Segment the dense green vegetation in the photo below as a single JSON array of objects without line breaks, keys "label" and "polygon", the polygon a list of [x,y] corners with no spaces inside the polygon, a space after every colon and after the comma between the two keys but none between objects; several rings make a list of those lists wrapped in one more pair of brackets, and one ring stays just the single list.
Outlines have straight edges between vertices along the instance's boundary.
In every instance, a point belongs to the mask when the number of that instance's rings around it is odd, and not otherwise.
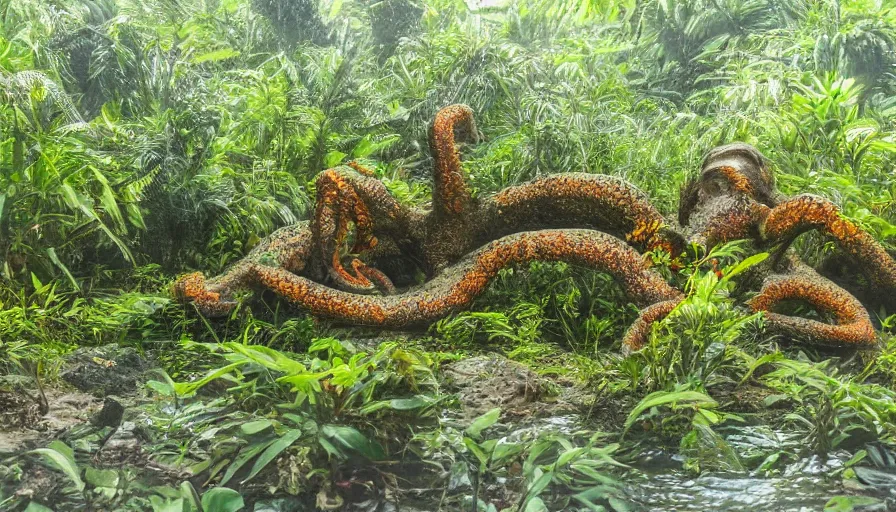
[{"label": "dense green vegetation", "polygon": [[[676,313],[657,327],[646,349],[623,358],[619,338],[638,313],[606,276],[556,263],[504,272],[473,310],[442,320],[425,332],[401,333],[351,329],[312,320],[268,295],[243,302],[229,319],[210,321],[171,301],[167,288],[177,274],[192,270],[219,273],[275,228],[307,218],[314,196],[313,178],[326,167],[356,159],[370,166],[400,201],[422,205],[430,196],[427,125],[438,108],[455,102],[471,105],[484,140],[463,148],[464,165],[478,195],[549,173],[580,171],[624,176],[674,218],[680,188],[710,147],[733,141],[751,142],[770,158],[783,194],[812,192],[829,198],[884,244],[896,244],[896,12],[887,2],[815,0],[514,0],[481,6],[471,0],[0,0],[0,378],[0,393],[23,379],[37,402],[40,388],[64,389],[59,370],[77,347],[116,344],[134,348],[154,364],[125,416],[141,425],[142,452],[104,461],[98,457],[116,426],[76,426],[16,453],[0,453],[0,510],[338,510],[385,510],[388,502],[418,510],[636,510],[650,500],[640,491],[651,457],[677,455],[672,470],[693,476],[727,470],[769,480],[810,473],[828,486],[825,510],[884,510],[894,505],[896,450],[896,311],[875,311],[883,335],[879,352],[833,352],[787,343],[764,333],[762,315],[750,315],[732,299],[745,253],[737,243],[722,247],[673,276],[690,295]],[[467,414],[441,373],[450,362],[494,351],[542,375],[541,402],[573,404],[574,426],[562,428],[501,407]],[[796,244],[806,261],[837,267],[837,248],[809,234]]]}]

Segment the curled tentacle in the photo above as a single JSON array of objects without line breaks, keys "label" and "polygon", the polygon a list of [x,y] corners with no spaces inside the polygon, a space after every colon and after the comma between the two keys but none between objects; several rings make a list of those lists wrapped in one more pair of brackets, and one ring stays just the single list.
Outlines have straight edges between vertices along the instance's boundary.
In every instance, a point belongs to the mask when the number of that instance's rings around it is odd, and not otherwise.
[{"label": "curled tentacle", "polygon": [[[816,344],[842,346],[873,346],[877,340],[876,334],[867,311],[857,299],[846,291],[809,269],[804,269],[794,274],[784,275],[775,275],[767,278],[759,294],[750,301],[750,305],[754,311],[763,311],[770,328],[790,338]],[[781,314],[772,311],[782,301],[798,300],[807,302],[821,312],[832,317],[834,323],[829,323]]]},{"label": "curled tentacle", "polygon": [[237,304],[233,301],[224,299],[219,292],[210,290],[204,276],[201,272],[194,272],[179,277],[172,286],[172,293],[180,303],[193,303],[202,315],[209,317],[227,316]]},{"label": "curled tentacle", "polygon": [[896,260],[888,254],[882,245],[853,222],[843,217],[835,204],[826,199],[808,194],[803,194],[784,201],[772,209],[762,226],[762,233],[766,242],[787,245],[800,234],[813,229],[819,229],[836,240],[842,249],[855,259],[857,265],[868,277],[878,290],[890,292],[896,291]]},{"label": "curled tentacle", "polygon": [[438,111],[430,131],[429,144],[434,161],[432,201],[432,211],[427,214],[424,224],[424,238],[422,249],[424,271],[430,276],[435,275],[473,249],[472,241],[476,221],[476,203],[473,198],[464,173],[456,144],[457,140],[476,140],[476,130],[471,108],[465,105],[450,105]]},{"label": "curled tentacle", "polygon": [[444,107],[436,114],[429,137],[430,150],[435,161],[433,181],[433,211],[436,216],[444,218],[453,215],[470,214],[473,204],[472,195],[465,178],[456,144],[458,134],[464,140],[475,140],[477,133],[472,111],[469,106],[458,104]]},{"label": "curled tentacle", "polygon": [[307,271],[307,264],[311,255],[312,237],[309,222],[302,222],[297,224],[278,229],[255,246],[246,257],[229,268],[226,272],[208,282],[201,273],[197,272],[184,275],[177,279],[172,286],[172,294],[182,303],[192,302],[203,315],[209,317],[216,317],[228,315],[237,304],[231,299],[234,292],[252,285],[253,264],[259,263],[278,266],[289,272],[301,273]]},{"label": "curled tentacle", "polygon": [[[341,288],[361,293],[368,293],[377,289],[385,291],[394,289],[384,274],[375,272],[359,259],[351,257],[349,270],[343,265],[341,251],[349,233],[350,225],[354,223],[355,239],[352,252],[359,255],[376,247],[378,239],[375,233],[380,232],[390,235],[401,232],[401,226],[407,222],[408,212],[388,192],[383,183],[368,175],[346,167],[324,171],[317,178],[317,200],[313,227],[320,258],[332,280]],[[368,275],[376,275],[372,281]]]},{"label": "curled tentacle", "polygon": [[623,338],[623,351],[627,353],[641,349],[646,345],[653,324],[666,318],[672,311],[676,307],[680,304],[684,297],[682,295],[678,297],[653,304],[641,310],[639,317],[629,328],[626,332]]},{"label": "curled tentacle", "polygon": [[531,261],[562,261],[607,272],[615,278],[632,301],[641,306],[677,297],[680,293],[667,284],[659,274],[649,268],[640,254],[615,237],[591,230],[545,230],[513,234],[495,241],[476,251],[420,287],[400,294],[387,296],[365,296],[333,289],[279,268],[257,265],[253,266],[254,278],[258,284],[274,291],[296,305],[308,310],[313,314],[359,324],[397,327],[433,321],[466,306],[483,291],[500,270],[506,267]]}]

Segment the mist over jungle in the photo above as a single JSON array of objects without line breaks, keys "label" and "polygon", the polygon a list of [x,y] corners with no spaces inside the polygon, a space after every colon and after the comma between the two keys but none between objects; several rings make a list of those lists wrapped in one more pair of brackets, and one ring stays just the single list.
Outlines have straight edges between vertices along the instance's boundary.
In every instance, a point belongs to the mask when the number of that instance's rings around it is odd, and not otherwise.
[{"label": "mist over jungle", "polygon": [[0,511],[522,511],[896,511],[896,19],[896,2],[874,0],[0,0]]}]

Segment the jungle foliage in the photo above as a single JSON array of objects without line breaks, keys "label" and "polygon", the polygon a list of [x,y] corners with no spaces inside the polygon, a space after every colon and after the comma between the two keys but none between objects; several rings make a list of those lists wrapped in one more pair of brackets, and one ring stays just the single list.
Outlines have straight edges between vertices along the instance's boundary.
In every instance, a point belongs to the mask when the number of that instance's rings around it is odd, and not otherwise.
[{"label": "jungle foliage", "polygon": [[[364,161],[402,202],[423,205],[430,195],[427,125],[438,108],[454,102],[471,105],[484,140],[463,149],[464,166],[479,195],[549,173],[580,171],[621,176],[643,189],[666,214],[674,214],[680,186],[697,170],[706,149],[735,140],[754,144],[772,161],[781,192],[822,194],[889,248],[896,237],[896,4],[866,0],[105,0],[0,0],[0,375],[56,386],[64,356],[79,346],[115,343],[134,347],[156,361],[137,415],[145,430],[144,460],[183,472],[148,475],[135,464],[99,465],[91,456],[113,435],[108,427],[64,432],[39,448],[0,459],[0,510],[72,510],[381,510],[386,502],[415,503],[422,510],[637,510],[643,498],[628,484],[640,478],[645,446],[679,455],[685,472],[732,471],[774,478],[804,470],[812,456],[825,458],[824,479],[853,488],[828,502],[829,511],[894,506],[893,497],[873,491],[894,485],[896,462],[896,312],[875,311],[884,338],[879,353],[833,353],[791,345],[763,333],[763,319],[737,307],[738,276],[766,255],[748,256],[736,242],[696,258],[674,276],[689,298],[654,329],[648,347],[627,357],[620,354],[620,335],[637,314],[609,277],[558,263],[504,271],[473,309],[436,322],[427,332],[384,334],[320,324],[266,295],[244,303],[227,319],[212,322],[171,301],[166,287],[177,274],[196,269],[218,274],[278,227],[308,218],[319,171],[352,160]],[[553,381],[586,389],[588,413],[576,429],[518,429],[497,408],[465,419],[438,376],[444,363],[482,352],[499,352]],[[843,272],[833,245],[808,235],[796,245],[807,261]],[[40,470],[59,476],[49,497],[15,493]],[[657,267],[669,274],[669,258],[655,254]]]}]

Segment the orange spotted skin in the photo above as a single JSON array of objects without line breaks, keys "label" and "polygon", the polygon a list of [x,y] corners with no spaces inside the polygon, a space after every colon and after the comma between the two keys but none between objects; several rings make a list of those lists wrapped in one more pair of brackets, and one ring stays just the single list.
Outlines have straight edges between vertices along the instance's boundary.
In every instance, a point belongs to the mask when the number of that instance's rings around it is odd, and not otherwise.
[{"label": "orange spotted skin", "polygon": [[[788,247],[798,235],[810,230],[819,230],[835,240],[854,260],[878,290],[891,293],[896,290],[896,263],[876,240],[840,214],[839,210],[832,202],[816,196],[802,195],[781,201],[776,196],[773,178],[762,155],[753,148],[742,143],[713,149],[704,162],[701,176],[683,188],[679,219],[691,240],[708,247],[731,240],[752,239],[758,248],[775,252],[780,257],[773,259],[761,292],[749,304],[755,311],[764,311],[769,328],[791,338],[815,344],[863,347],[872,346],[878,341],[868,312],[851,294],[798,261],[794,253],[784,257]],[[805,301],[834,320],[830,323],[789,316],[774,312],[774,307],[784,300]]]},{"label": "orange spotted skin", "polygon": [[229,313],[234,304],[222,300],[220,293],[215,292],[208,290],[204,276],[198,272],[194,272],[180,277],[172,287],[172,293],[180,302],[193,302],[196,306],[204,315],[211,316],[223,316]]},{"label": "orange spotted skin", "polygon": [[[342,256],[340,250],[349,235],[350,224],[354,223],[356,236],[352,252],[357,253],[372,249],[376,246],[377,240],[373,233],[373,222],[366,202],[361,199],[357,191],[349,182],[345,175],[333,169],[326,171],[319,176],[317,182],[318,194],[316,207],[318,235],[321,241],[322,259],[331,261],[328,267],[331,278],[343,288],[361,292],[368,292],[375,289],[375,284],[365,276],[365,264],[356,258],[352,258],[351,265],[353,272],[348,271],[342,264]],[[390,282],[386,287],[392,287]]]},{"label": "orange spotted skin", "polygon": [[[359,293],[384,292],[394,288],[386,275],[381,273],[376,279],[368,278],[377,259],[387,259],[396,255],[388,249],[398,247],[400,253],[417,262],[428,277],[433,277],[471,251],[493,240],[516,232],[549,228],[593,228],[622,237],[638,249],[660,249],[679,252],[683,249],[683,240],[672,233],[662,216],[643,193],[619,178],[581,173],[558,174],[506,189],[497,195],[478,200],[472,198],[463,170],[456,142],[476,139],[476,128],[470,107],[452,104],[437,113],[430,132],[430,147],[434,160],[432,209],[427,211],[406,207],[390,196],[382,183],[375,179],[372,171],[355,162],[323,172],[318,178],[314,228],[320,247],[319,259],[331,281],[338,288]],[[343,248],[353,225],[355,243],[349,252],[356,256],[345,256]],[[379,242],[385,242],[383,249],[377,250]]]},{"label": "orange spotted skin", "polygon": [[522,228],[532,229],[573,226],[594,228],[624,238],[633,245],[641,249],[653,249],[659,247],[668,247],[680,252],[682,245],[680,239],[670,237],[664,217],[649,201],[648,197],[626,181],[618,177],[580,173],[563,173],[540,178],[531,182],[509,188],[484,201],[479,218],[484,219],[476,238],[483,240],[513,232]]},{"label": "orange spotted skin", "polygon": [[683,299],[683,295],[675,298],[655,303],[641,310],[640,314],[638,318],[627,331],[624,336],[622,345],[625,352],[631,352],[639,350],[645,346],[649,338],[653,324],[667,317],[672,310],[680,304]]},{"label": "orange spotted skin", "polygon": [[[834,345],[871,346],[877,342],[877,336],[867,311],[856,298],[830,281],[823,278],[809,268],[790,275],[777,275],[767,278],[759,294],[749,302],[754,311],[764,311],[766,319],[772,329],[790,338],[805,340],[817,345]],[[774,313],[775,306],[784,301],[790,300],[806,301],[820,312],[831,316],[833,320],[831,324],[808,319]]]},{"label": "orange spotted skin", "polygon": [[469,305],[474,298],[482,293],[502,268],[532,261],[562,261],[606,272],[615,278],[632,301],[641,306],[681,296],[659,274],[649,268],[639,253],[620,240],[607,234],[589,230],[564,229],[524,232],[506,236],[490,243],[469,255],[420,287],[400,294],[383,296],[366,296],[333,289],[279,268],[256,265],[252,271],[260,284],[315,315],[332,318],[355,324],[394,327],[431,322]]},{"label": "orange spotted skin", "polygon": [[716,168],[718,172],[727,179],[731,186],[733,191],[753,197],[754,195],[754,191],[753,186],[748,177],[733,166],[722,165]]},{"label": "orange spotted skin", "polygon": [[230,268],[223,274],[209,281],[199,272],[190,273],[179,277],[172,286],[172,293],[177,300],[183,303],[193,303],[203,316],[214,317],[224,316],[230,313],[236,304],[231,297],[232,292],[250,287],[256,283],[252,275],[252,270],[257,263],[265,262],[269,265],[276,265],[285,271],[293,273],[304,273],[307,269],[307,264],[311,257],[312,235],[309,222],[303,222],[279,229],[263,240],[244,258]]},{"label": "orange spotted skin", "polygon": [[430,134],[429,143],[435,163],[433,182],[433,211],[440,216],[460,215],[472,211],[473,199],[462,168],[460,157],[456,144],[456,132],[463,134],[465,139],[476,139],[476,130],[472,110],[467,105],[451,105],[442,109],[436,114]]},{"label": "orange spotted skin", "polygon": [[371,172],[356,163],[348,167],[340,167],[321,172],[316,181],[317,197],[312,228],[315,246],[319,251],[315,256],[317,266],[323,266],[330,279],[337,287],[359,293],[370,293],[378,290],[387,293],[395,288],[387,276],[371,268],[357,256],[347,256],[350,270],[343,265],[343,249],[353,226],[354,230],[354,242],[350,250],[351,254],[358,255],[375,250],[381,238],[393,240],[400,239],[408,234],[413,212],[396,201],[381,182],[373,177]]},{"label": "orange spotted skin", "polygon": [[[343,290],[359,294],[395,293],[396,288],[387,274],[376,268],[377,262],[386,262],[399,256],[416,263],[427,276],[434,277],[472,251],[498,238],[522,231],[550,228],[595,228],[625,239],[632,245],[641,249],[659,248],[680,252],[682,239],[674,237],[660,214],[650,203],[645,195],[622,179],[579,173],[554,175],[508,189],[497,195],[479,201],[472,199],[455,142],[476,139],[476,128],[470,107],[454,104],[437,112],[430,134],[430,147],[434,161],[432,210],[426,211],[402,205],[391,196],[383,183],[375,178],[373,171],[355,162],[324,171],[316,179],[317,197],[311,223],[299,252],[288,247],[260,247],[243,262],[238,263],[223,276],[211,281],[206,285],[229,296],[233,289],[253,284],[255,278],[247,275],[247,264],[254,264],[256,252],[277,252],[295,260],[300,253],[304,259],[292,263],[286,269]],[[199,291],[180,298],[209,305],[213,299],[202,300]]]},{"label": "orange spotted skin", "polygon": [[[228,315],[236,304],[231,295],[238,289],[257,287],[271,290],[314,315],[367,326],[399,327],[430,322],[470,305],[502,268],[534,261],[561,261],[606,272],[618,281],[630,300],[644,309],[623,339],[625,351],[638,350],[648,341],[652,324],[666,317],[685,297],[650,268],[638,250],[664,250],[677,257],[689,241],[708,247],[731,240],[750,239],[758,250],[784,249],[802,232],[817,228],[833,238],[853,257],[879,289],[891,293],[896,289],[896,264],[877,241],[841,215],[833,203],[814,196],[799,196],[779,203],[773,177],[764,157],[754,148],[739,142],[710,150],[700,174],[682,189],[677,228],[670,225],[644,194],[620,178],[579,173],[556,174],[508,188],[492,196],[473,199],[464,176],[456,141],[476,139],[476,129],[469,106],[453,105],[438,111],[429,138],[434,162],[432,210],[424,210],[401,205],[369,169],[355,162],[321,172],[316,181],[317,199],[311,221],[277,230],[225,273],[207,282],[200,272],[183,276],[173,285],[173,293],[180,302],[192,302],[204,316]],[[749,306],[765,313],[769,327],[786,336],[811,343],[859,347],[873,346],[877,337],[868,314],[856,298],[791,257],[771,259],[755,272],[769,275]],[[382,267],[397,258],[424,272],[429,279],[421,285],[400,291]],[[803,300],[831,319],[830,323],[789,316],[774,312],[780,302]]]},{"label": "orange spotted skin", "polygon": [[889,255],[881,244],[851,221],[843,217],[836,206],[832,202],[817,196],[804,194],[785,201],[771,211],[763,226],[763,237],[770,243],[788,243],[801,233],[814,229],[820,230],[835,240],[854,260],[880,292],[893,292],[896,288],[896,261]]}]

